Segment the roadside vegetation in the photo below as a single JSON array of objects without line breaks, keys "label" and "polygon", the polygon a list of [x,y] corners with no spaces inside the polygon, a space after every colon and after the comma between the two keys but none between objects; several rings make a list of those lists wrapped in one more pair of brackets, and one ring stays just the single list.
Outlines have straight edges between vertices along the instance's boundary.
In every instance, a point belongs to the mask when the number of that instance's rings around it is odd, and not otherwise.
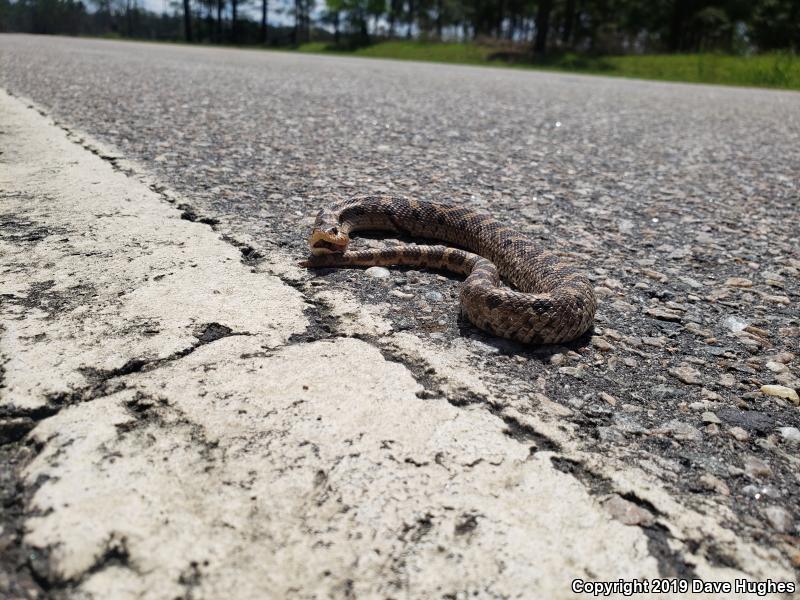
[{"label": "roadside vegetation", "polygon": [[551,53],[544,57],[531,56],[522,49],[512,47],[500,48],[472,43],[450,43],[407,41],[388,41],[348,50],[325,42],[313,42],[299,46],[298,51],[312,53],[337,53],[363,57],[426,61],[472,65],[510,66],[669,81],[777,88],[800,90],[800,57],[790,52],[776,52],[747,56],[738,56],[719,53],[633,55],[601,56],[583,55],[573,52]]}]

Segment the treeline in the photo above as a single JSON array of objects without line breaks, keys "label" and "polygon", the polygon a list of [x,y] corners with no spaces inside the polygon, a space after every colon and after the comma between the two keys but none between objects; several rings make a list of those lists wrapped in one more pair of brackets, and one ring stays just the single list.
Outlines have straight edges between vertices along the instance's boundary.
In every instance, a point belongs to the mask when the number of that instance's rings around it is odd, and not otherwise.
[{"label": "treeline", "polygon": [[566,51],[600,54],[718,51],[738,53],[779,50],[800,50],[800,0],[335,0],[171,0],[167,10],[160,14],[143,9],[137,0],[93,0],[87,5],[81,0],[0,0],[0,31],[79,35],[115,35],[135,38],[242,44],[296,45],[313,40],[331,41],[339,46],[358,46],[393,38],[459,40],[473,40],[529,50],[536,54]]}]

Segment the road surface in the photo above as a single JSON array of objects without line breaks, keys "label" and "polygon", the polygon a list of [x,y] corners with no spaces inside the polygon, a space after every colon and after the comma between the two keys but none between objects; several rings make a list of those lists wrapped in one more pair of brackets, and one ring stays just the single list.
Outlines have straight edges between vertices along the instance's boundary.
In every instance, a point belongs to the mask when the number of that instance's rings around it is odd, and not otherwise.
[{"label": "road surface", "polygon": [[[800,387],[800,256],[797,249],[800,148],[800,93],[664,83],[511,70],[122,42],[0,35],[1,138],[2,246],[0,422],[3,443],[0,591],[21,597],[409,597],[572,597],[571,581],[669,577],[795,581],[800,573],[798,538]],[[593,281],[600,303],[595,333],[567,347],[529,348],[485,335],[457,317],[458,279],[435,273],[393,269],[386,278],[355,270],[309,273],[297,267],[315,211],[330,200],[365,193],[388,193],[464,204],[486,210],[581,264]]]}]

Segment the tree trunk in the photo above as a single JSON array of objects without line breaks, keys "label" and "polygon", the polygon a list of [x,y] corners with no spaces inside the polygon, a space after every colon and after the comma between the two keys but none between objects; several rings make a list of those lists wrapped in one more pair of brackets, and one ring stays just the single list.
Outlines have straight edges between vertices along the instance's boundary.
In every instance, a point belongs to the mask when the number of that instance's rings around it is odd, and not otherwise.
[{"label": "tree trunk", "polygon": [[238,39],[237,9],[239,0],[231,0],[232,13],[231,24],[231,40],[233,44],[237,43]]},{"label": "tree trunk", "polygon": [[564,28],[562,32],[562,43],[569,48],[571,41],[575,18],[576,8],[576,0],[567,0],[565,9],[564,24]]},{"label": "tree trunk", "polygon": [[408,26],[406,34],[406,39],[411,39],[414,20],[415,10],[414,0],[409,0],[408,4],[409,8],[408,13]]},{"label": "tree trunk", "polygon": [[268,27],[267,23],[268,9],[268,0],[262,0],[261,23],[260,37],[262,45],[266,45],[268,40]]},{"label": "tree trunk", "polygon": [[192,42],[192,26],[191,20],[192,18],[190,4],[190,0],[183,0],[184,16],[185,38],[186,42]]},{"label": "tree trunk", "polygon": [[217,42],[222,44],[223,38],[223,29],[222,16],[223,6],[224,0],[217,0],[217,14],[216,21],[217,33]]},{"label": "tree trunk", "polygon": [[549,31],[549,24],[550,14],[552,7],[552,0],[539,0],[536,18],[536,35],[534,45],[534,50],[536,54],[545,54],[547,45],[547,38]]},{"label": "tree trunk", "polygon": [[334,44],[338,47],[340,43],[340,11],[335,11],[333,16],[334,34]]},{"label": "tree trunk", "polygon": [[300,20],[301,19],[300,0],[294,0],[294,8],[295,6],[294,15],[294,26],[292,32],[292,45],[297,45],[299,42]]},{"label": "tree trunk", "polygon": [[435,27],[436,25],[436,31],[437,37],[441,42],[443,31],[443,0],[436,0],[436,11],[437,13]]},{"label": "tree trunk", "polygon": [[684,34],[684,27],[689,7],[687,0],[674,0],[673,11],[671,22],[669,37],[669,48],[671,52],[676,52],[682,49]]}]

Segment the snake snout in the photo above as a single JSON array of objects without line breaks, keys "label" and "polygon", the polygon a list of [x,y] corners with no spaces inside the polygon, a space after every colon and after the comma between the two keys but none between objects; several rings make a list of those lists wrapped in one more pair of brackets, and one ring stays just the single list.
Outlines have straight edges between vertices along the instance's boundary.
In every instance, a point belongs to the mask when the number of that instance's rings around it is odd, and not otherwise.
[{"label": "snake snout", "polygon": [[325,229],[315,229],[309,238],[309,245],[312,255],[330,254],[335,253],[340,254],[345,252],[350,241],[348,236],[340,232],[336,226]]}]

